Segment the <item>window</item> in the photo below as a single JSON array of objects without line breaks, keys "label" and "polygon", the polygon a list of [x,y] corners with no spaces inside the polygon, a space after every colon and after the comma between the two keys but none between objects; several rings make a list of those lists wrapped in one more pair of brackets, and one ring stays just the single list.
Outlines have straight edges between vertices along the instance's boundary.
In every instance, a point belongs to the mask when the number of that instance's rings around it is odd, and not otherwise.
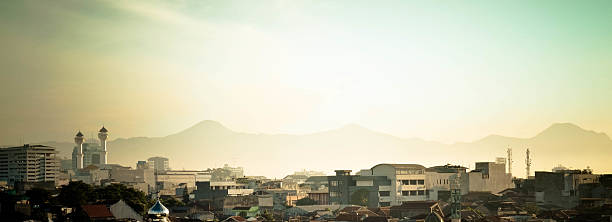
[{"label": "window", "polygon": [[402,191],[402,196],[409,196],[409,191]]},{"label": "window", "polygon": [[335,186],[333,187],[338,186],[338,181],[330,181],[330,186]]},{"label": "window", "polygon": [[418,190],[418,191],[417,195],[421,196],[425,195],[425,190]]},{"label": "window", "polygon": [[424,180],[417,180],[418,185],[424,185]]},{"label": "window", "polygon": [[338,193],[336,192],[330,192],[330,197],[337,197],[338,195]]},{"label": "window", "polygon": [[408,192],[410,192],[410,196],[416,196],[417,195],[417,191],[415,190],[411,191]]},{"label": "window", "polygon": [[390,202],[380,202],[380,206],[383,207],[385,207],[390,206]]},{"label": "window", "polygon": [[410,185],[417,185],[417,181],[415,180],[410,180]]},{"label": "window", "polygon": [[409,185],[409,183],[410,185],[409,180],[402,180],[401,183],[402,181],[402,185]]},{"label": "window", "polygon": [[382,196],[390,196],[390,191],[379,191],[379,195]]}]

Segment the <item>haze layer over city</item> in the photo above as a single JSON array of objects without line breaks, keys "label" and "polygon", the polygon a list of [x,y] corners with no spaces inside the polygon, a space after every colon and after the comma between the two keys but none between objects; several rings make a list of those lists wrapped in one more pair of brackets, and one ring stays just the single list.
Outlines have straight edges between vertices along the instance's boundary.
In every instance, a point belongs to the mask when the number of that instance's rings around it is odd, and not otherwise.
[{"label": "haze layer over city", "polygon": [[56,147],[62,157],[70,158],[76,132],[82,131],[86,139],[95,138],[102,125],[109,130],[108,162],[131,166],[152,156],[168,156],[172,169],[206,169],[230,164],[244,167],[247,174],[277,178],[302,169],[319,170],[331,175],[334,169],[367,169],[379,163],[417,163],[428,167],[450,163],[473,168],[476,161],[494,161],[496,157],[506,157],[506,148],[514,149],[514,176],[525,177],[525,152],[528,147],[532,153],[532,170],[550,170],[560,164],[573,169],[591,168],[596,173],[611,173],[612,167],[607,161],[612,155],[612,101],[612,2],[591,0],[588,5],[578,1],[446,2],[418,1],[148,1],[34,1],[16,2],[0,1],[0,126],[0,146],[43,144]]}]

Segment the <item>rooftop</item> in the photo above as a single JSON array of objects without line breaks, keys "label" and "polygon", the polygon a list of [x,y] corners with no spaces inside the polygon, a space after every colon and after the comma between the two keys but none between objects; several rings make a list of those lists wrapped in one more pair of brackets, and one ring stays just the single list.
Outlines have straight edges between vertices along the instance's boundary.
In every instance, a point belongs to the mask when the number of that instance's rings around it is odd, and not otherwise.
[{"label": "rooftop", "polygon": [[402,168],[419,169],[426,169],[425,167],[419,164],[392,164],[382,163],[384,164],[379,164],[373,167],[374,168],[378,166],[387,165],[391,166],[395,168]]},{"label": "rooftop", "polygon": [[83,211],[91,218],[112,218],[114,217],[110,210],[104,205],[86,205],[82,206]]}]

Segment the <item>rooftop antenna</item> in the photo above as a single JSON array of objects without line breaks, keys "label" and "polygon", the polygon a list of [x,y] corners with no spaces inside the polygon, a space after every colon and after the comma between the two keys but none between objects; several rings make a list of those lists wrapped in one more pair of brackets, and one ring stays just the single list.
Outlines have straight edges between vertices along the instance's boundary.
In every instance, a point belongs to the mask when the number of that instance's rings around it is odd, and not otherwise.
[{"label": "rooftop antenna", "polygon": [[513,164],[512,155],[512,148],[509,146],[507,149],[507,156],[508,168],[508,172],[511,176],[512,172],[512,162]]},{"label": "rooftop antenna", "polygon": [[526,167],[526,179],[528,179],[530,175],[530,170],[532,162],[532,159],[530,157],[530,152],[529,148],[527,148],[526,153],[526,157],[525,161]]}]

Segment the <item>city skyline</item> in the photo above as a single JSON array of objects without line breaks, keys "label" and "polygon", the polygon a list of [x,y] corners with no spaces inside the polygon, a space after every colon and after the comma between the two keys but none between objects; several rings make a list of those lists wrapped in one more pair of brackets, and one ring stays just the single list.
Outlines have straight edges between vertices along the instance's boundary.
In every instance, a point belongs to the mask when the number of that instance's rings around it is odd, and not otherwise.
[{"label": "city skyline", "polygon": [[513,1],[363,0],[159,0],[137,1],[113,0],[0,0],[0,217],[2,221],[174,221],[257,222],[349,221],[353,222],[612,221],[612,40],[612,0],[517,0]]},{"label": "city skyline", "polygon": [[[336,129],[309,134],[256,134],[237,131],[229,128],[218,122],[205,120],[179,132],[162,137],[145,137],[123,138],[114,136],[112,128],[107,127],[110,131],[109,159],[112,163],[133,166],[136,160],[145,159],[151,156],[163,156],[169,158],[173,169],[206,169],[227,164],[246,166],[248,173],[275,178],[280,178],[290,172],[306,168],[331,173],[335,168],[351,169],[357,171],[376,163],[415,163],[431,166],[450,164],[461,165],[472,169],[475,161],[493,161],[498,157],[507,158],[506,148],[513,148],[514,152],[513,176],[524,177],[525,167],[523,163],[526,149],[531,149],[533,162],[532,171],[546,171],[559,166],[563,166],[573,169],[585,169],[590,167],[595,173],[603,173],[612,171],[605,161],[610,152],[606,150],[598,151],[611,145],[612,141],[606,134],[592,131],[570,123],[555,123],[535,135],[525,138],[517,138],[500,135],[491,135],[472,142],[448,144],[414,138],[403,138],[371,130],[355,124],[347,125]],[[74,142],[42,142],[56,147],[63,158],[73,151]],[[306,159],[296,159],[290,158],[294,153],[305,154],[329,153],[316,158],[322,162],[314,164]],[[361,154],[370,153],[376,149],[379,157],[373,158]],[[86,143],[99,143],[97,138],[87,138]],[[259,161],[267,161],[275,164],[259,164]],[[260,156],[261,152],[272,154]],[[576,147],[580,147],[581,152],[576,152]],[[278,165],[286,166],[279,169]],[[336,158],[342,155],[346,158]]]}]

